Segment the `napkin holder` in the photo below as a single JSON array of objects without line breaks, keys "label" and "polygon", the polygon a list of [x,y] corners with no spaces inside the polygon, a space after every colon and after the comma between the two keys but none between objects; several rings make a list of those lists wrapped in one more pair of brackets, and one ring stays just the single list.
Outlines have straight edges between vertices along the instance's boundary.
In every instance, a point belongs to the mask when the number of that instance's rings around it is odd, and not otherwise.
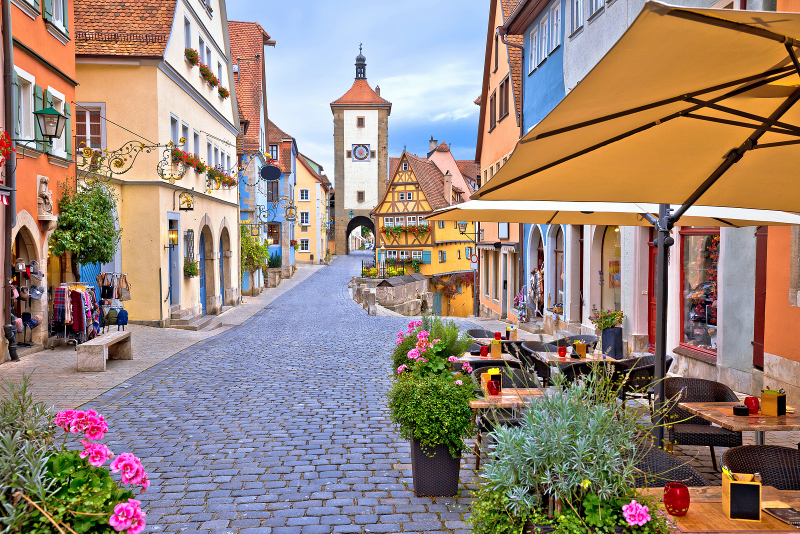
[{"label": "napkin holder", "polygon": [[770,390],[764,390],[761,394],[761,416],[782,416],[786,415],[786,394]]},{"label": "napkin holder", "polygon": [[502,347],[500,342],[497,340],[492,340],[491,345],[491,356],[494,358],[501,358],[502,351]]},{"label": "napkin holder", "polygon": [[732,480],[724,473],[722,479],[722,505],[725,515],[732,520],[761,522],[761,508],[762,486],[760,482],[755,481],[753,474],[733,474],[738,478],[743,478],[749,480]]},{"label": "napkin holder", "polygon": [[489,373],[481,373],[481,388],[483,392],[485,397],[489,397],[488,386],[488,382],[493,379],[494,379],[500,382],[500,391],[502,391],[502,374],[494,374],[490,375]]}]

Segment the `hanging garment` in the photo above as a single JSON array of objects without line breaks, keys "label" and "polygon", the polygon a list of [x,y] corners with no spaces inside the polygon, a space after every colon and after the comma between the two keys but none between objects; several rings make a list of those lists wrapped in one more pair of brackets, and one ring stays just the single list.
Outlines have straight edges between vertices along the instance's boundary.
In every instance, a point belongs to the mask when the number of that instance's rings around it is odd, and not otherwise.
[{"label": "hanging garment", "polygon": [[57,287],[54,293],[53,310],[52,321],[55,323],[66,323],[65,315],[67,304],[67,287]]},{"label": "hanging garment", "polygon": [[84,294],[79,291],[74,290],[70,292],[70,300],[72,315],[72,327],[75,332],[83,332],[86,328],[86,316],[84,300]]},{"label": "hanging garment", "polygon": [[120,300],[126,301],[131,299],[130,291],[131,287],[127,279],[126,275],[120,275],[117,284],[117,288]]}]

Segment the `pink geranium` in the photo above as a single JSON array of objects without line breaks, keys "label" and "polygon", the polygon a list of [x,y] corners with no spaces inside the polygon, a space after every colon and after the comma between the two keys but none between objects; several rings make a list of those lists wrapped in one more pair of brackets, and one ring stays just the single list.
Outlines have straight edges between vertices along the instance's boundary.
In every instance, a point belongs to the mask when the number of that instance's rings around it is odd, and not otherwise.
[{"label": "pink geranium", "polygon": [[102,415],[96,415],[96,411],[94,415],[85,416],[85,423],[84,430],[86,438],[90,440],[97,441],[103,439],[103,438],[108,430],[108,427]]},{"label": "pink geranium", "polygon": [[622,506],[623,515],[630,526],[642,526],[651,520],[651,516],[649,514],[649,508],[640,504],[636,500],[632,500],[630,504]]},{"label": "pink geranium", "polygon": [[57,414],[55,421],[56,426],[63,429],[67,432],[69,432],[73,421],[75,418],[77,412],[74,410],[66,410]]},{"label": "pink geranium", "polygon": [[468,363],[464,363],[462,366],[462,369],[467,373],[471,373],[473,369],[471,367]]},{"label": "pink geranium", "polygon": [[142,492],[150,485],[147,479],[147,475],[139,459],[131,453],[125,452],[116,457],[110,465],[110,470],[114,473],[121,472],[121,480],[123,484],[143,485]]},{"label": "pink geranium", "polygon": [[140,508],[140,501],[133,499],[129,499],[127,503],[120,503],[115,506],[114,511],[109,520],[109,524],[115,531],[119,532],[127,530],[127,534],[139,534],[145,529],[146,523],[144,519],[146,515]]},{"label": "pink geranium", "polygon": [[463,385],[462,379],[461,381],[460,379],[455,381],[455,384],[459,386]]},{"label": "pink geranium", "polygon": [[409,359],[418,359],[420,356],[420,352],[418,349],[414,348],[409,351],[407,355]]},{"label": "pink geranium", "polygon": [[92,443],[87,440],[81,440],[80,443],[84,445],[85,450],[78,455],[82,458],[89,458],[90,465],[97,467],[101,466],[108,460],[113,458],[114,456],[111,450],[105,445]]},{"label": "pink geranium", "polygon": [[453,363],[458,362],[458,357],[451,355],[448,359],[449,362]]},{"label": "pink geranium", "polygon": [[429,334],[427,331],[423,330],[421,330],[417,335],[418,340],[423,341],[427,341]]},{"label": "pink geranium", "polygon": [[404,364],[405,365],[400,365],[397,369],[397,373],[400,374],[404,372],[407,368],[408,367]]}]

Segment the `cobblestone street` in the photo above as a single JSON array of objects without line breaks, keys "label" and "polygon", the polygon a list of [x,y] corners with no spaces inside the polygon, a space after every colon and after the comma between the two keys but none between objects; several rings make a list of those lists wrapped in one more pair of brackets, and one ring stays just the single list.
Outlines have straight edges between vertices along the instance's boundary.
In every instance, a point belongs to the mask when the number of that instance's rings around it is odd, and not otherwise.
[{"label": "cobblestone street", "polygon": [[[105,415],[111,426],[106,440],[113,451],[129,450],[143,459],[154,484],[143,497],[149,532],[270,534],[348,532],[463,532],[467,498],[430,500],[413,496],[408,445],[397,436],[390,424],[384,398],[390,370],[388,352],[397,330],[405,325],[406,318],[370,317],[349,298],[347,282],[361,260],[357,254],[339,258],[328,268],[322,269],[240,325],[186,349],[103,394],[87,405]],[[472,471],[462,471],[461,485],[472,481]],[[461,466],[474,465],[466,456]]]}]

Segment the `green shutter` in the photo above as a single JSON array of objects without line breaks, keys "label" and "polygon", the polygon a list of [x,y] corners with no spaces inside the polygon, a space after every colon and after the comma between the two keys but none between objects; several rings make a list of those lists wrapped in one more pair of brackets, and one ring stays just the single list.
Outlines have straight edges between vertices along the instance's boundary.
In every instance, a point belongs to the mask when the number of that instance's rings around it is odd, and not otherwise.
[{"label": "green shutter", "polygon": [[64,113],[67,118],[66,123],[64,130],[65,134],[65,147],[68,159],[72,159],[72,141],[71,118],[71,107],[69,103],[64,103]]},{"label": "green shutter", "polygon": [[[44,99],[43,90],[41,86],[35,84],[34,89],[34,111],[42,110],[44,107],[43,103]],[[33,119],[36,144],[36,149],[40,151],[44,150],[43,136],[37,121],[34,115],[34,121]]]},{"label": "green shutter", "polygon": [[69,0],[59,0],[63,2],[62,12],[63,22],[64,28],[68,36],[69,34],[69,22],[68,18],[69,12]]},{"label": "green shutter", "polygon": [[45,21],[50,22],[52,21],[52,13],[53,15],[52,2],[55,1],[60,1],[58,0],[44,0],[44,5],[43,16]]},{"label": "green shutter", "polygon": [[40,12],[40,0],[34,0],[34,5],[37,12]]},{"label": "green shutter", "polygon": [[19,121],[18,115],[19,107],[18,89],[17,89],[19,85],[17,72],[15,70],[13,73],[13,94],[14,98],[13,109],[14,117],[15,133],[15,137],[19,138],[20,134]]}]

